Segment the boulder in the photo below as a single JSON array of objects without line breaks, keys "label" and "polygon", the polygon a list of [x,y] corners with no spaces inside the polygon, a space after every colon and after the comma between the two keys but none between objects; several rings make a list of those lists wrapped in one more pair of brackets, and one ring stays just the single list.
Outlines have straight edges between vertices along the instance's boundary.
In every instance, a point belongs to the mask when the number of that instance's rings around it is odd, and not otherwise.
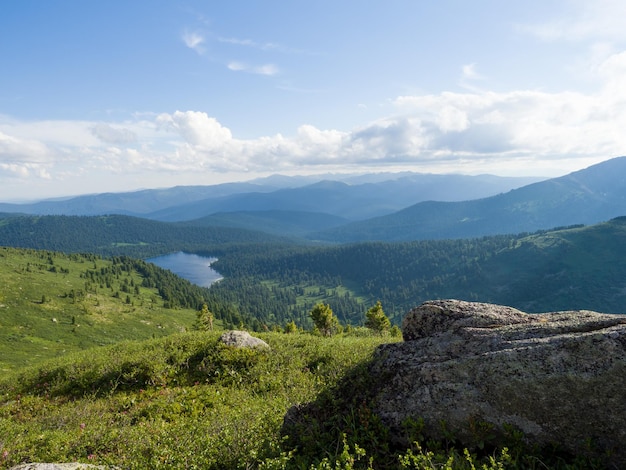
[{"label": "boulder", "polygon": [[251,336],[247,331],[231,330],[222,334],[220,338],[220,342],[226,345],[240,348],[263,349],[269,349],[269,345],[264,341],[258,338]]},{"label": "boulder", "polygon": [[407,313],[402,326],[404,342],[383,345],[376,352],[370,370],[379,385],[374,402],[374,410],[389,428],[395,441],[408,445],[406,425],[408,417],[423,424],[422,435],[428,438],[444,439],[452,437],[465,446],[481,446],[488,442],[496,445],[509,442],[512,433],[539,447],[557,445],[560,449],[575,455],[587,452],[594,456],[608,457],[608,462],[617,468],[626,468],[626,320],[626,316],[583,311],[569,311],[538,314],[527,314],[509,307],[452,300],[438,300],[425,303]]}]

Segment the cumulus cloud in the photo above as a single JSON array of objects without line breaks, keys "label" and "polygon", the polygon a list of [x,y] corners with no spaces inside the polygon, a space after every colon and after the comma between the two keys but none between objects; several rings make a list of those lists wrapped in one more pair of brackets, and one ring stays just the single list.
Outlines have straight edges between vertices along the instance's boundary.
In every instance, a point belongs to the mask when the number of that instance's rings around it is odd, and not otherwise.
[{"label": "cumulus cloud", "polygon": [[0,131],[0,162],[46,162],[50,156],[50,151],[44,143],[34,140],[21,138],[6,134]]},{"label": "cumulus cloud", "polygon": [[188,143],[192,145],[207,149],[216,148],[220,148],[226,143],[232,139],[231,131],[227,128],[222,126],[215,118],[209,116],[203,112],[186,111],[186,112],[177,111],[173,114],[162,114],[157,117],[157,122],[161,125],[170,130],[177,132]]},{"label": "cumulus cloud", "polygon": [[118,123],[55,121],[25,122],[0,118],[0,178],[16,180],[35,177],[42,179],[82,181],[89,175],[103,181],[102,174],[115,174],[116,181],[127,177],[129,184],[160,174],[172,185],[185,183],[175,179],[175,175],[251,174],[281,172],[315,172],[387,168],[426,171],[483,171],[513,174],[543,174],[553,160],[552,170],[577,161],[577,168],[626,153],[626,93],[622,85],[626,72],[626,51],[610,56],[596,71],[604,86],[593,93],[526,90],[495,92],[475,90],[399,96],[393,102],[394,114],[349,130],[322,129],[304,122],[289,133],[243,139],[206,112],[191,110],[142,116]]},{"label": "cumulus cloud", "polygon": [[50,165],[51,153],[45,144],[36,141],[17,138],[6,134],[0,131],[0,177],[11,178],[27,178],[32,176],[44,179],[51,178],[46,166]]}]

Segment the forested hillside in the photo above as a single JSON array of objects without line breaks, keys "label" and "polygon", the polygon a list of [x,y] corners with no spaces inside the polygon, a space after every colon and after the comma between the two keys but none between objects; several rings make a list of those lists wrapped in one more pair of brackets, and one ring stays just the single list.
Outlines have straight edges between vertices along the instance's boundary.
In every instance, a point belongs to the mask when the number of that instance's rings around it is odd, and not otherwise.
[{"label": "forested hillside", "polygon": [[[587,227],[580,226],[530,234],[498,236],[464,240],[443,240],[396,243],[366,243],[328,247],[293,247],[279,251],[251,253],[228,253],[212,266],[228,278],[236,279],[241,289],[247,285],[271,286],[275,297],[296,294],[296,299],[306,299],[307,294],[318,293],[336,307],[345,322],[359,322],[366,307],[380,299],[391,318],[398,324],[409,309],[426,300],[437,298],[452,298],[505,304],[531,312],[571,309],[589,309],[603,312],[626,313],[626,295],[623,281],[626,277],[626,218],[617,218],[609,222]],[[226,289],[226,283],[214,289]]]},{"label": "forested hillside", "polygon": [[[0,230],[0,243],[50,249],[141,257],[181,250],[220,258],[212,266],[225,278],[207,290],[197,291],[196,299],[210,297],[223,306],[228,306],[225,321],[252,329],[281,328],[293,320],[301,327],[310,327],[309,311],[319,301],[330,304],[341,324],[362,325],[365,311],[379,300],[394,323],[398,324],[409,309],[426,300],[438,298],[454,298],[505,304],[531,312],[583,308],[605,312],[621,313],[625,311],[626,300],[623,281],[626,277],[626,226],[623,218],[589,227],[580,226],[531,234],[505,235],[468,239],[418,241],[395,243],[373,242],[331,246],[312,246],[244,230],[204,227],[184,227],[127,217],[48,217],[4,218]],[[144,261],[132,260],[135,270],[149,269]],[[197,308],[199,301],[194,302],[179,305]],[[169,301],[166,291],[161,291],[164,301]]]},{"label": "forested hillside", "polygon": [[270,243],[288,244],[287,238],[234,228],[186,226],[121,215],[99,216],[18,216],[5,214],[0,219],[0,246],[8,246],[69,252],[95,253],[108,256],[125,255],[143,258],[181,250],[192,250],[211,248],[218,252],[229,249],[231,245],[251,245],[258,246]]}]

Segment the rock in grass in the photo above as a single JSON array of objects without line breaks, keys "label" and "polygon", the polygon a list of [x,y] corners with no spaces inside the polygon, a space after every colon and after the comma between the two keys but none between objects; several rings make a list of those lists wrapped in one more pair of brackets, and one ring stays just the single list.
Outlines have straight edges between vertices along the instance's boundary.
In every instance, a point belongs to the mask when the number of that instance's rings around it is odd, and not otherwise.
[{"label": "rock in grass", "polygon": [[247,331],[233,330],[225,332],[221,335],[220,340],[223,344],[230,346],[242,348],[261,349],[269,349],[269,345],[264,341],[258,338],[251,336]]},{"label": "rock in grass", "polygon": [[390,428],[396,441],[407,444],[407,418],[424,424],[419,432],[426,438],[455,439],[463,445],[476,448],[486,445],[508,443],[513,432],[521,431],[526,442],[541,447],[555,445],[572,454],[588,453],[593,457],[608,457],[608,464],[626,469],[626,316],[604,314],[588,311],[570,311],[540,314],[527,314],[509,307],[452,300],[428,301],[409,312],[403,322],[404,342],[384,345],[378,349],[370,370],[378,380],[379,388],[375,402],[375,411]]}]

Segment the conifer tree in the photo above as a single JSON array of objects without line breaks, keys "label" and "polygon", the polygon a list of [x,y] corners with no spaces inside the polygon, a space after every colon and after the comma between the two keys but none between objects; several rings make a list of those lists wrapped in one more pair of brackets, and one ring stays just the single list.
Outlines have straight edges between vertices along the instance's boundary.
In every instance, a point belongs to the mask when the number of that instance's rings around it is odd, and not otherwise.
[{"label": "conifer tree", "polygon": [[337,318],[333,314],[331,307],[327,304],[319,303],[311,310],[310,315],[315,326],[323,336],[331,336],[334,331],[338,329],[339,325]]},{"label": "conifer tree", "polygon": [[383,310],[381,302],[377,301],[376,305],[372,307],[367,311],[366,316],[365,326],[379,333],[389,330],[391,326],[391,322],[385,314]]},{"label": "conifer tree", "polygon": [[202,308],[197,312],[196,326],[195,324],[196,329],[203,331],[213,330],[213,321],[214,317],[212,312],[208,308],[207,304],[203,304]]},{"label": "conifer tree", "polygon": [[285,325],[284,332],[287,333],[297,333],[298,329],[296,323],[292,320]]}]

